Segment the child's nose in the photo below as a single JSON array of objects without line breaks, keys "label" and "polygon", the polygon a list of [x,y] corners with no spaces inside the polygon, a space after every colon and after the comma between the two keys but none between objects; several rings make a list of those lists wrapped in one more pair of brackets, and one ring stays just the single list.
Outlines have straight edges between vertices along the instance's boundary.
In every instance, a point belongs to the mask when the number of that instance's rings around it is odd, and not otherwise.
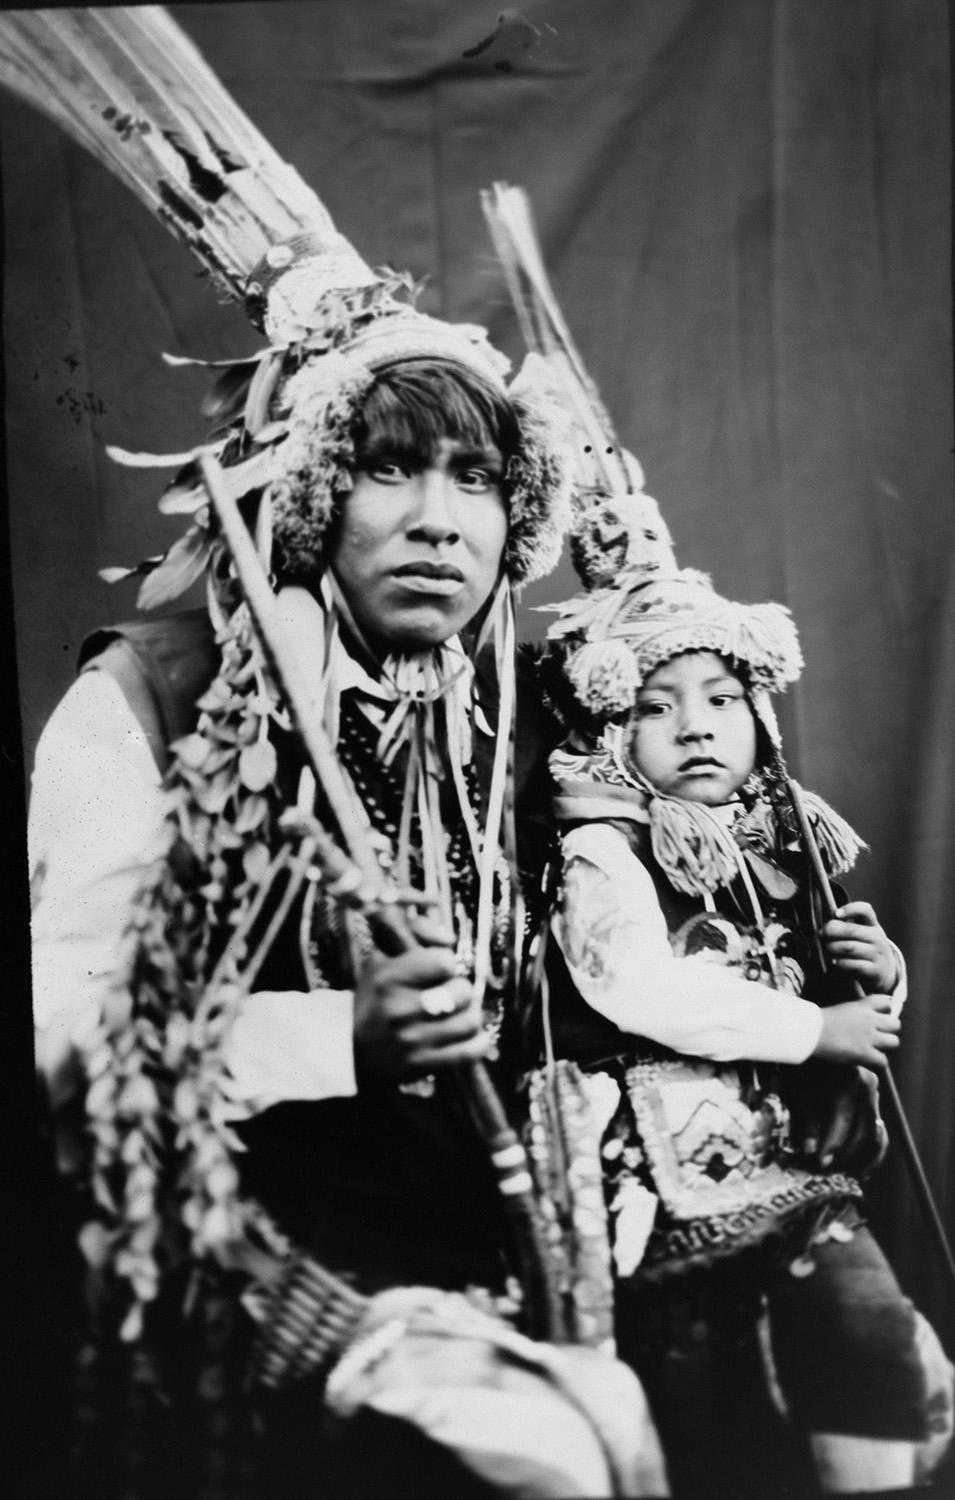
[{"label": "child's nose", "polygon": [[713,735],[712,726],[705,708],[701,705],[685,707],[678,725],[678,736],[681,742],[688,742],[696,740],[711,739]]},{"label": "child's nose", "polygon": [[454,489],[452,477],[435,467],[428,467],[415,477],[411,512],[407,534],[429,541],[432,545],[454,542],[460,537],[453,509]]}]

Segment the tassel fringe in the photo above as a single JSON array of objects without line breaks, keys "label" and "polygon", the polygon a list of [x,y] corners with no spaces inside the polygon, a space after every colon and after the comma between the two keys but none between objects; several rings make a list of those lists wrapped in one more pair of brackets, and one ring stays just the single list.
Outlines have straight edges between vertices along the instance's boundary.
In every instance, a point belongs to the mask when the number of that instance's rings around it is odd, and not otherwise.
[{"label": "tassel fringe", "polygon": [[732,838],[700,804],[655,795],[649,799],[649,827],[654,856],[669,880],[680,891],[693,896],[701,896],[731,882],[738,872],[738,856]]},{"label": "tassel fringe", "polygon": [[816,794],[809,792],[803,792],[803,801],[819,847],[823,862],[829,874],[840,875],[853,868],[861,852],[868,847],[849,824],[832,807]]}]

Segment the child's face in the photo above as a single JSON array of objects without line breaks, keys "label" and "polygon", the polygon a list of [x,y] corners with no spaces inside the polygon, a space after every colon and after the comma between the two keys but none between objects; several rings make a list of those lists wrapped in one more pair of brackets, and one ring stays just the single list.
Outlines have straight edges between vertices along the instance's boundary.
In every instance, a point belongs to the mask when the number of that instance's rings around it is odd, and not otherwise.
[{"label": "child's face", "polygon": [[716,806],[728,800],[742,786],[756,764],[756,724],[743,684],[724,658],[712,651],[692,651],[677,655],[655,669],[640,689],[629,729],[628,753],[632,763],[660,791],[670,796]]}]

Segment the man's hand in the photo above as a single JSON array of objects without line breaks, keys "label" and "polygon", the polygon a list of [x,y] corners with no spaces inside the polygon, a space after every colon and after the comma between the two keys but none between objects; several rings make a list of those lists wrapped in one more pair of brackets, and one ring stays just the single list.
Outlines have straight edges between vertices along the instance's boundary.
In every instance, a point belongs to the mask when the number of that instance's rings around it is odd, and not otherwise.
[{"label": "man's hand", "polygon": [[868,902],[856,901],[842,906],[824,926],[822,934],[828,958],[840,971],[858,979],[867,994],[892,994],[900,978],[896,953],[880,924],[873,908]]},{"label": "man's hand", "polygon": [[850,1062],[874,1069],[886,1068],[888,1061],[886,1054],[899,1046],[900,1021],[893,1013],[893,1003],[887,995],[872,995],[822,1009],[822,1029],[812,1056],[832,1062]]},{"label": "man's hand", "polygon": [[491,1042],[482,1025],[483,1019],[471,983],[457,974],[450,934],[434,923],[420,921],[414,930],[421,946],[392,958],[373,957],[366,966],[356,986],[354,998],[354,1049],[357,1068],[371,1074],[401,1082],[421,1078],[439,1070],[486,1057]]}]

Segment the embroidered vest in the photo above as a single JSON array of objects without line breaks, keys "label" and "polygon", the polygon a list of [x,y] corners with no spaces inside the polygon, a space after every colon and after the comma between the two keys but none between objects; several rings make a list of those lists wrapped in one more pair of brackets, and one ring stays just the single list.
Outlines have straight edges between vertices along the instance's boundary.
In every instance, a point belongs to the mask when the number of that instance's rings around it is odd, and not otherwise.
[{"label": "embroidered vest", "polygon": [[[790,1112],[797,1104],[807,1069],[750,1063],[720,1064],[678,1054],[640,1037],[629,1038],[583,1003],[575,991],[559,950],[554,946],[549,962],[551,1021],[557,1053],[584,1061],[592,1074],[610,1075],[619,1089],[619,1103],[603,1138],[605,1193],[610,1212],[618,1273],[654,1280],[694,1264],[706,1264],[778,1234],[809,1236],[821,1219],[837,1215],[862,1194],[857,1182],[846,1174],[813,1172],[802,1166],[790,1130]],[[745,978],[820,1000],[826,985],[813,938],[810,916],[802,890],[784,901],[759,892],[765,921],[756,924],[740,881],[718,891],[711,912],[701,900],[674,890],[653,858],[645,826],[622,820],[615,823],[653,879],[675,956],[705,956]]]}]

